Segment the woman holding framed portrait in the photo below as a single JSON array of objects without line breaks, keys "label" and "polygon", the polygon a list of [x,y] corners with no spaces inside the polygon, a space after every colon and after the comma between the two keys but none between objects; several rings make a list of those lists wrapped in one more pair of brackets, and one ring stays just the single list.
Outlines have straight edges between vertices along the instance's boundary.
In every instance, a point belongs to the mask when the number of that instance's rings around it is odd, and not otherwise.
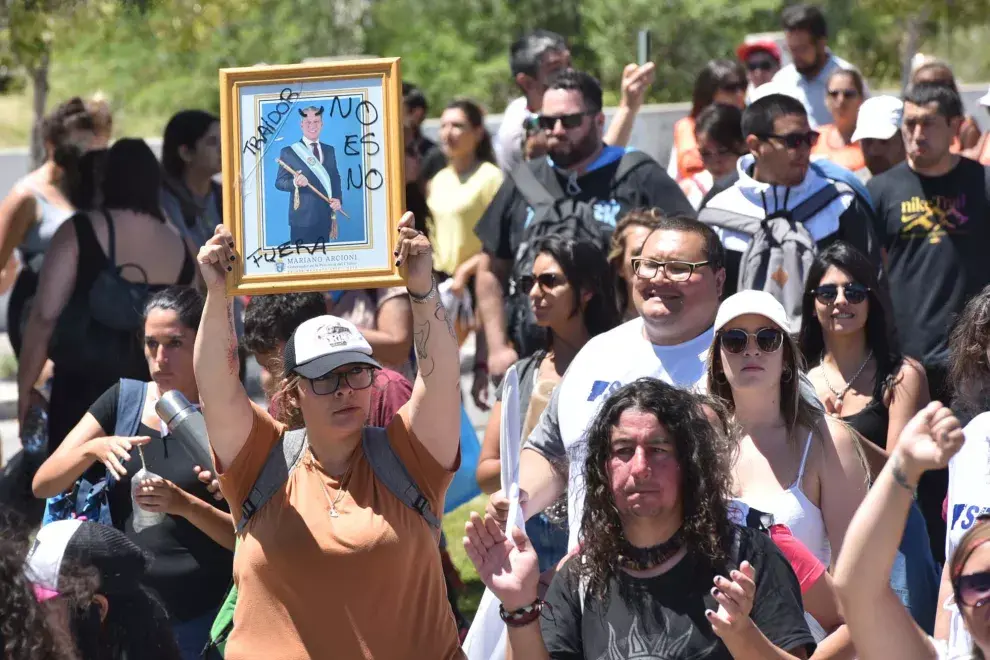
[{"label": "woman holding framed portrait", "polygon": [[[437,544],[445,494],[459,465],[460,390],[458,349],[432,274],[432,250],[426,237],[414,228],[411,212],[400,220],[394,259],[406,268],[419,370],[409,402],[401,408],[386,430],[365,427],[375,369],[380,368],[369,344],[351,323],[329,314],[300,324],[286,345],[277,396],[281,400],[279,421],[251,402],[237,375],[236,350],[225,279],[240,258],[230,232],[220,227],[197,257],[209,292],[195,350],[195,369],[221,489],[240,523],[234,573],[239,596],[224,657],[235,660],[251,657],[306,658],[401,658],[414,649],[417,656],[445,660],[464,657],[446,595]],[[380,467],[381,440],[407,472],[419,496],[414,506],[396,494]],[[256,497],[270,460],[281,461],[282,479],[265,502]],[[298,416],[305,426],[302,435],[285,432],[290,416]]]}]

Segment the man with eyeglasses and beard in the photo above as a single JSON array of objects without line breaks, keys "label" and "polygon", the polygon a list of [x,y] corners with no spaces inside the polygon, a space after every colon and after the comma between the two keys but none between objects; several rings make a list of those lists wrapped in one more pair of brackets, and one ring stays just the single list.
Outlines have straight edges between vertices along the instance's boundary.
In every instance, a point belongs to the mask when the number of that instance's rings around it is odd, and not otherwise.
[{"label": "man with eyeglasses and beard", "polygon": [[[807,112],[799,100],[782,94],[770,94],[754,102],[743,112],[742,131],[750,153],[740,158],[737,164],[738,179],[732,185],[707,201],[698,218],[716,229],[726,249],[726,296],[736,292],[743,258],[754,236],[731,228],[739,225],[739,218],[764,220],[779,217],[800,219],[819,251],[836,240],[844,240],[869,256],[881,270],[879,247],[873,233],[874,215],[870,206],[852,187],[825,176],[810,164],[811,147],[817,142],[818,133],[810,128]],[[767,275],[783,288],[793,273],[779,271]],[[788,301],[781,301],[788,309]]]},{"label": "man with eyeglasses and beard", "polygon": [[[607,251],[610,234],[619,218],[634,207],[659,207],[664,213],[694,215],[694,210],[678,186],[656,161],[641,152],[628,152],[625,148],[606,145],[603,140],[602,90],[597,80],[585,72],[566,70],[553,79],[544,95],[539,127],[547,136],[548,157],[522,163],[507,178],[474,230],[483,244],[483,257],[477,276],[477,306],[483,323],[489,350],[489,372],[498,378],[519,358],[532,354],[542,338],[532,319],[511,309],[508,338],[506,332],[505,288],[514,262],[527,258],[533,246],[524,244],[528,228],[549,220],[565,202],[571,203],[571,210],[581,210],[581,217],[576,219],[584,236],[597,235],[603,251]],[[578,214],[572,211],[568,216],[576,218]],[[535,200],[534,188],[541,199]]]}]

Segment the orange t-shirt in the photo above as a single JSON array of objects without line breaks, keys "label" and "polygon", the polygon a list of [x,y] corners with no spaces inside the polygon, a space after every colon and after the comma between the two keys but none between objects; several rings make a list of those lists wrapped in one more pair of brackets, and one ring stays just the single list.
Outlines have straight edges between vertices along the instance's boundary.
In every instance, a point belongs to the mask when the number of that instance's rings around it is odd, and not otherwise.
[{"label": "orange t-shirt", "polygon": [[689,116],[677,121],[674,126],[674,145],[678,170],[678,181],[688,178],[693,175],[701,172],[705,169],[695,134],[695,119]]},{"label": "orange t-shirt", "polygon": [[[448,599],[438,549],[438,536],[420,515],[399,501],[376,477],[359,445],[340,500],[335,505],[340,517],[331,518],[324,486],[335,501],[341,484],[322,472],[308,450],[281,490],[253,516],[242,537],[234,558],[234,577],[238,592],[233,629],[224,656],[229,660],[269,659],[292,660],[335,658],[350,660],[404,660],[411,657],[447,660],[464,658]],[[233,512],[238,512],[285,427],[255,405],[251,436],[237,457],[219,476],[220,486]],[[439,465],[411,432],[408,408],[403,406],[387,429],[389,441],[435,512],[442,512],[445,493],[455,474]]]},{"label": "orange t-shirt", "polygon": [[853,172],[863,169],[866,166],[860,143],[853,143],[837,149],[829,147],[829,141],[838,136],[838,129],[833,123],[816,128],[820,134],[818,142],[812,150],[812,155],[821,156]]}]

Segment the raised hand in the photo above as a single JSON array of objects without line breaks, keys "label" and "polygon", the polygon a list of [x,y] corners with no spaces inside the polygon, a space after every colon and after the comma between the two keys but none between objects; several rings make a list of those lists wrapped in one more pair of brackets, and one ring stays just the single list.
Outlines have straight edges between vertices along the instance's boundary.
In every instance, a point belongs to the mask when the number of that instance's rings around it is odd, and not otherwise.
[{"label": "raised hand", "polygon": [[940,402],[934,401],[920,411],[909,421],[900,434],[894,453],[900,463],[919,475],[925,471],[944,468],[962,446],[964,438],[960,422],[951,410]]},{"label": "raised hand", "polygon": [[623,71],[620,87],[622,104],[636,111],[641,107],[648,89],[654,81],[656,66],[652,61],[642,65],[638,65],[634,63],[627,64]]},{"label": "raised hand", "polygon": [[218,225],[214,234],[199,251],[197,258],[203,278],[208,289],[212,291],[224,291],[227,273],[233,270],[233,264],[237,259],[233,239],[228,229],[222,225]]},{"label": "raised hand", "polygon": [[114,474],[116,479],[120,480],[128,474],[123,464],[130,460],[131,452],[134,447],[148,444],[152,438],[146,436],[130,437],[108,436],[106,437],[98,437],[87,442],[84,448],[84,453],[92,460],[97,461],[105,465],[108,471]]},{"label": "raised hand", "polygon": [[742,561],[739,570],[730,571],[729,579],[719,575],[714,578],[715,586],[711,593],[719,604],[718,612],[707,610],[705,614],[711,625],[714,632],[723,640],[746,630],[752,623],[750,618],[755,596],[755,570],[748,561]]},{"label": "raised hand", "polygon": [[396,259],[396,265],[406,265],[407,269],[406,281],[408,290],[414,295],[423,296],[428,294],[432,286],[432,247],[428,238],[414,227],[415,218],[411,212],[406,212],[400,220],[398,229],[399,239],[394,255]]},{"label": "raised hand", "polygon": [[537,599],[540,574],[537,554],[522,529],[514,528],[512,539],[506,538],[494,520],[488,517],[483,521],[478,513],[473,513],[465,527],[466,535],[463,540],[464,546],[482,581],[501,602],[505,610],[516,610],[531,604]]}]

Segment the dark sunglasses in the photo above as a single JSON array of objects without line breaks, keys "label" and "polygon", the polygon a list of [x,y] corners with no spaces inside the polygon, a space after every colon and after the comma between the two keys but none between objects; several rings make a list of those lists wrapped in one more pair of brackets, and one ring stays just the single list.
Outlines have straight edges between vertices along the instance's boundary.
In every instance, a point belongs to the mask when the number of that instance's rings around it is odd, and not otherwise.
[{"label": "dark sunglasses", "polygon": [[715,150],[710,150],[702,149],[698,151],[703,159],[712,159],[729,155],[734,153],[729,149],[719,148]]},{"label": "dark sunglasses", "polygon": [[868,297],[870,289],[862,284],[852,283],[842,285],[830,284],[821,285],[811,292],[819,302],[825,305],[833,304],[836,300],[840,289],[842,290],[846,301],[852,304],[859,304],[865,301]]},{"label": "dark sunglasses", "polygon": [[811,130],[806,133],[792,133],[784,135],[772,134],[767,134],[761,137],[764,141],[768,141],[772,139],[779,140],[789,149],[796,149],[804,146],[813,147],[817,144],[819,137],[819,132]]},{"label": "dark sunglasses", "polygon": [[725,85],[719,87],[719,90],[731,93],[735,93],[744,92],[747,90],[748,84],[747,82],[736,82]]},{"label": "dark sunglasses", "polygon": [[953,586],[957,601],[970,607],[979,607],[990,602],[990,570],[967,575],[960,575],[953,580]]},{"label": "dark sunglasses", "polygon": [[846,98],[851,99],[858,97],[859,95],[858,91],[853,89],[838,89],[834,90],[828,90],[827,92],[828,96],[834,99],[841,96]]},{"label": "dark sunglasses", "polygon": [[550,272],[545,272],[538,275],[523,275],[518,278],[516,284],[518,292],[525,293],[530,292],[535,284],[539,284],[540,288],[545,291],[565,283],[566,281],[563,277],[558,274]]},{"label": "dark sunglasses", "polygon": [[343,381],[353,390],[362,390],[370,387],[374,379],[374,369],[369,366],[356,366],[348,371],[342,373],[330,372],[318,378],[310,379],[315,395],[327,395],[332,394],[338,390]]},{"label": "dark sunglasses", "polygon": [[769,71],[773,69],[774,63],[768,60],[755,60],[747,62],[746,66],[749,71]]},{"label": "dark sunglasses", "polygon": [[537,120],[540,127],[546,131],[552,131],[555,127],[558,121],[561,123],[564,129],[573,129],[578,127],[582,124],[584,117],[597,113],[586,111],[584,112],[575,113],[564,115],[538,115]]},{"label": "dark sunglasses", "polygon": [[754,338],[759,351],[766,353],[773,353],[781,348],[783,341],[783,332],[775,328],[763,328],[752,334],[748,333],[741,329],[733,329],[722,332],[719,337],[720,344],[728,353],[739,354],[745,351],[748,345],[750,336]]}]

